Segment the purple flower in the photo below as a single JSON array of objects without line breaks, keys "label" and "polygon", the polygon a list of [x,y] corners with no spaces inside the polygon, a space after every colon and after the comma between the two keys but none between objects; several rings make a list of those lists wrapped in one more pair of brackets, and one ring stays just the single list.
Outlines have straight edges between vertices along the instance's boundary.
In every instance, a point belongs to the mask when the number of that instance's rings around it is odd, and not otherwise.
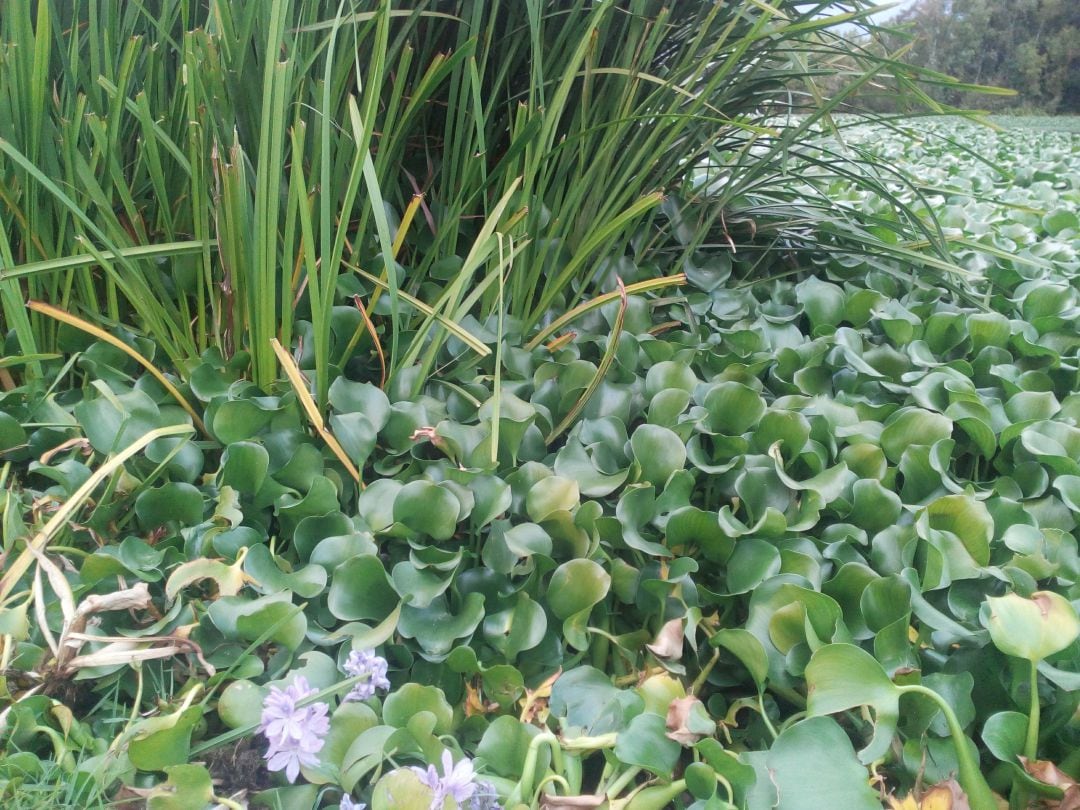
[{"label": "purple flower", "polygon": [[349,693],[345,696],[344,701],[359,700],[366,700],[374,696],[376,689],[390,690],[390,684],[386,676],[388,667],[386,659],[375,654],[374,650],[369,649],[359,651],[355,650],[350,653],[343,667],[346,673],[353,677],[368,675],[368,680],[357,683]]},{"label": "purple flower", "polygon": [[340,810],[366,810],[367,805],[362,802],[354,802],[352,798],[346,793],[341,799],[339,805]]},{"label": "purple flower", "polygon": [[283,690],[275,686],[270,687],[270,693],[264,701],[260,724],[258,730],[265,735],[269,743],[265,756],[269,771],[284,770],[290,783],[295,781],[301,766],[314,767],[319,764],[316,755],[324,745],[323,738],[329,730],[328,706],[324,703],[315,703],[302,707],[297,706],[298,702],[319,691],[310,687],[305,677],[299,676]]},{"label": "purple flower", "polygon": [[443,777],[439,777],[437,769],[431,764],[426,770],[416,767],[412,768],[422,783],[431,789],[433,794],[430,810],[441,810],[446,797],[450,797],[460,805],[472,797],[477,790],[477,786],[474,782],[475,774],[471,760],[464,758],[455,765],[451,753],[445,749],[442,756]]}]

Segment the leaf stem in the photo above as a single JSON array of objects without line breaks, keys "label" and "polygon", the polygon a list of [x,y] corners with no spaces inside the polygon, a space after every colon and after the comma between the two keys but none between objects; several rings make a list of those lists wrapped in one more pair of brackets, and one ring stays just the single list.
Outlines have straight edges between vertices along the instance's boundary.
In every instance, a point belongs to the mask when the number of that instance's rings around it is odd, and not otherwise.
[{"label": "leaf stem", "polygon": [[[561,775],[563,771],[562,751],[556,736],[550,732],[543,732],[533,737],[528,748],[518,788],[520,792],[515,791],[515,795],[519,798],[532,795],[535,778],[537,761],[540,747],[545,744],[552,750],[552,764],[555,771]],[[507,804],[512,807],[513,802]]]},{"label": "leaf stem", "polygon": [[607,788],[605,793],[609,801],[613,800],[622,792],[625,787],[633,781],[642,770],[639,766],[632,766],[617,777]]},{"label": "leaf stem", "polygon": [[997,810],[997,803],[994,796],[980,770],[977,753],[973,754],[962,728],[952,708],[943,697],[931,689],[921,685],[913,684],[897,688],[903,693],[916,693],[931,699],[942,710],[949,728],[957,758],[959,769],[958,778],[961,786],[967,795],[971,810]]},{"label": "leaf stem", "polygon": [[719,647],[714,652],[710,660],[702,669],[692,684],[687,693],[691,695],[697,695],[705,683],[708,677],[718,660],[720,653]]},{"label": "leaf stem", "polygon": [[778,735],[777,731],[770,719],[763,700],[764,695],[764,691],[759,691],[757,704],[758,706],[760,715],[774,742],[777,739]]},{"label": "leaf stem", "polygon": [[1030,660],[1030,706],[1024,752],[1025,757],[1031,760],[1036,759],[1038,742],[1041,710],[1039,701],[1037,660]]}]

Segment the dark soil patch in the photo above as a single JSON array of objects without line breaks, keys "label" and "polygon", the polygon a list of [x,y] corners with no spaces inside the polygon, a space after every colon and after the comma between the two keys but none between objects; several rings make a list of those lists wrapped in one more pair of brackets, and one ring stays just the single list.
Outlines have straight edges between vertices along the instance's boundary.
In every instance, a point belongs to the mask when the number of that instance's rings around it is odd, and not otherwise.
[{"label": "dark soil patch", "polygon": [[203,758],[215,784],[215,794],[228,795],[240,790],[245,790],[250,793],[260,791],[271,787],[271,777],[265,766],[261,748],[250,738],[246,738],[231,745],[217,748],[205,754]]}]

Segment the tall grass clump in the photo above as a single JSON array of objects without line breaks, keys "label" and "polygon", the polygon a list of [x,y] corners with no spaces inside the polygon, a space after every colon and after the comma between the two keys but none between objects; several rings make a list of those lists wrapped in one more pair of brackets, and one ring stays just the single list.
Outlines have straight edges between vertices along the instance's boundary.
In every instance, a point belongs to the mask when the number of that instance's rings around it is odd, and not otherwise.
[{"label": "tall grass clump", "polygon": [[871,221],[828,202],[829,179],[854,179],[872,194],[888,195],[888,182],[856,153],[818,147],[817,137],[862,86],[883,76],[919,101],[918,74],[889,55],[854,49],[836,27],[866,24],[867,2],[656,2],[652,0],[470,0],[406,3],[341,0],[81,0],[7,4],[0,18],[0,301],[10,346],[31,357],[57,346],[57,323],[25,308],[26,300],[44,300],[109,328],[124,324],[152,339],[161,361],[181,374],[206,349],[250,353],[252,379],[263,387],[279,376],[271,340],[293,347],[323,405],[332,379],[351,364],[360,376],[409,372],[417,386],[445,359],[450,338],[457,354],[489,355],[498,338],[490,319],[500,314],[524,333],[615,284],[676,276],[704,245],[718,244],[735,254],[750,276],[774,273],[780,256],[821,247],[949,269],[946,259],[908,245],[938,245],[941,237],[896,200],[896,217]]}]

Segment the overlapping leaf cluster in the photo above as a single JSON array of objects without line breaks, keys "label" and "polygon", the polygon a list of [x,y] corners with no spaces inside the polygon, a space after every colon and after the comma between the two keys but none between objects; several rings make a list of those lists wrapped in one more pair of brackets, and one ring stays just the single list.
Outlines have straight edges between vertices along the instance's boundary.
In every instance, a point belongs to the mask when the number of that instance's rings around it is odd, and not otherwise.
[{"label": "overlapping leaf cluster", "polygon": [[[920,150],[926,184],[950,189],[928,203],[971,249],[985,240],[1010,256],[970,259],[979,307],[936,288],[913,285],[881,261],[826,257],[789,278],[740,284],[744,257],[698,252],[682,267],[692,284],[665,298],[618,298],[577,318],[570,337],[529,348],[519,322],[506,317],[499,357],[464,363],[452,336],[439,356],[449,370],[424,382],[402,374],[387,388],[339,377],[329,389],[328,429],[363,476],[358,485],[316,434],[287,382],[262,391],[245,378],[245,357],[206,352],[179,390],[201,416],[206,435],[160,437],[102,482],[45,551],[47,577],[4,584],[5,687],[11,699],[32,688],[18,677],[31,672],[52,680],[5,715],[8,788],[40,781],[50,756],[90,795],[170,769],[150,800],[163,802],[178,789],[201,808],[215,789],[202,765],[235,739],[261,752],[254,730],[268,688],[302,677],[335,707],[318,767],[303,769],[304,784],[275,786],[253,772],[247,786],[288,807],[331,806],[351,790],[377,807],[426,807],[431,793],[401,766],[439,762],[445,749],[470,756],[507,805],[561,806],[558,796],[590,796],[613,807],[877,807],[864,765],[878,762],[889,790],[944,780],[973,761],[955,732],[972,738],[994,788],[1061,796],[1018,768],[1031,699],[1026,654],[996,638],[991,597],[1053,592],[1076,604],[1079,574],[1080,424],[1076,140],[1063,140],[1001,206],[982,200],[999,180],[947,150],[934,163]],[[106,458],[154,430],[192,423],[173,395],[112,346],[60,333],[71,358],[52,379],[7,391],[0,400],[5,554],[12,561],[59,503],[70,502]],[[1038,758],[1077,768],[1080,647],[1060,626],[1064,647],[1030,657],[1041,715]],[[137,609],[97,613],[78,668],[62,667],[51,647],[69,624],[63,602],[130,587],[145,582],[153,601]],[[348,652],[369,647],[387,656],[392,689],[383,699],[339,704]],[[146,720],[128,714],[153,690],[161,702]],[[500,327],[494,318],[470,328],[493,339]],[[580,417],[560,436],[559,424],[580,406]],[[876,711],[829,716],[864,704]],[[142,338],[121,335],[150,355]]]}]

